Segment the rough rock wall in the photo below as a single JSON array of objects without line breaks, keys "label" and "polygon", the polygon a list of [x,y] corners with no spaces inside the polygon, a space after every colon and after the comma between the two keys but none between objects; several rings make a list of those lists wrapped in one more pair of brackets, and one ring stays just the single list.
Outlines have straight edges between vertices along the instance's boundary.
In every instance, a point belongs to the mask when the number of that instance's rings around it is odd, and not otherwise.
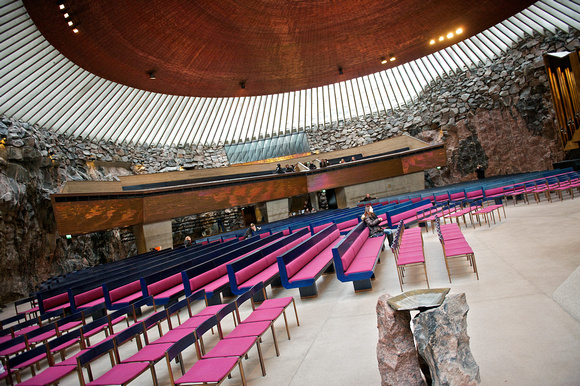
[{"label": "rough rock wall", "polygon": [[[74,237],[68,241],[64,235],[58,235],[50,200],[50,194],[59,192],[68,180],[112,180],[123,175],[178,170],[181,166],[195,168],[226,166],[227,160],[223,148],[178,148],[132,147],[108,143],[102,144],[76,138],[70,139],[46,129],[9,119],[3,115],[0,121],[0,303],[24,296],[34,291],[35,286],[52,276],[127,257],[137,253],[132,232],[129,228]],[[220,212],[199,215],[205,219],[220,218],[222,229],[237,229],[243,226],[243,219],[239,211]],[[199,238],[207,227],[198,231],[198,223],[191,223],[191,218],[175,219],[176,238],[189,234]],[[111,163],[112,167],[100,166],[95,168],[93,160]],[[213,231],[217,224],[215,220],[208,228]]]},{"label": "rough rock wall", "polygon": [[559,32],[555,35],[549,32],[522,40],[501,56],[478,67],[465,68],[430,83],[416,99],[401,108],[363,117],[353,121],[341,122],[334,126],[325,128],[321,125],[308,130],[308,139],[312,150],[328,151],[346,149],[406,133],[432,144],[444,142],[447,148],[448,166],[439,171],[431,170],[429,176],[437,186],[474,179],[476,166],[482,163],[488,176],[549,169],[553,162],[563,160],[564,154],[556,136],[557,123],[552,105],[549,83],[544,67],[542,56],[546,52],[570,51],[580,44],[578,31],[573,30],[569,33]]}]

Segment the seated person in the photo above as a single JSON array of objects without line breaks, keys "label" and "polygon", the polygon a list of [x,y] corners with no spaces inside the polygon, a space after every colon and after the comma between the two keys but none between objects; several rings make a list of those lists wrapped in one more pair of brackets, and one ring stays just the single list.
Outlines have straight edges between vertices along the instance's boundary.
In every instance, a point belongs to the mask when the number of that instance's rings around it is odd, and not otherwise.
[{"label": "seated person", "polygon": [[283,169],[281,166],[282,165],[278,163],[276,169],[276,171],[274,172],[279,173],[285,173],[284,167]]},{"label": "seated person", "polygon": [[249,237],[253,236],[253,232],[257,232],[255,231],[262,229],[258,227],[253,223],[251,223],[249,228],[246,231],[245,236],[244,234],[244,239],[248,239]]},{"label": "seated person", "polygon": [[312,211],[312,207],[308,200],[306,200],[304,205],[303,209],[305,213],[310,213]]},{"label": "seated person", "polygon": [[370,194],[367,193],[365,197],[357,202],[361,203],[360,202],[370,201],[374,199],[378,199],[378,197],[373,197],[375,198],[370,197]]},{"label": "seated person", "polygon": [[313,160],[310,164],[310,169],[313,170],[317,169],[316,165],[315,164]]},{"label": "seated person", "polygon": [[293,165],[286,164],[285,169],[286,172],[293,172],[294,170],[294,169]]},{"label": "seated person", "polygon": [[380,224],[382,220],[375,215],[373,209],[371,205],[366,206],[365,211],[361,218],[369,229],[369,237],[376,237],[382,235],[384,231]]},{"label": "seated person", "polygon": [[187,248],[192,246],[191,236],[190,238],[190,236],[186,236],[185,240],[184,241],[184,247]]},{"label": "seated person", "polygon": [[345,162],[344,158],[343,160],[342,158],[339,163],[342,164],[346,163]]}]

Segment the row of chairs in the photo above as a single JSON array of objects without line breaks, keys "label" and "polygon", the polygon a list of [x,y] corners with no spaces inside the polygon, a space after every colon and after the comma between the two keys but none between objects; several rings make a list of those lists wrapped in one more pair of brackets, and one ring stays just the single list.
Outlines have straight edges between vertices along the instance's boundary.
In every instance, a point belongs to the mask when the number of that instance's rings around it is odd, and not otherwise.
[{"label": "row of chairs", "polygon": [[449,264],[450,259],[465,257],[471,266],[472,266],[478,280],[479,278],[475,258],[475,254],[465,239],[457,223],[441,224],[438,218],[435,221],[439,240],[442,246],[446,267],[450,284],[451,282],[451,278]]},{"label": "row of chairs", "polygon": [[422,266],[427,283],[427,287],[429,288],[429,283],[426,268],[424,251],[424,247],[421,228],[418,227],[406,229],[402,220],[401,220],[396,229],[391,246],[391,249],[395,258],[401,291],[403,291],[403,285],[404,277],[406,273],[406,269],[415,266]]},{"label": "row of chairs", "polygon": [[[234,314],[234,326],[247,325],[254,322],[258,324],[242,328],[247,332],[256,333],[258,327],[266,327],[260,332],[259,337],[270,327],[273,334],[277,355],[279,355],[273,323],[283,314],[289,340],[290,334],[286,314],[286,308],[293,303],[297,322],[299,324],[296,306],[292,297],[266,300],[257,308],[252,300],[252,314],[241,322],[238,306],[261,290],[265,299],[265,291],[262,283],[241,296],[232,303],[208,306],[196,314],[192,313],[191,308],[194,301],[205,298],[205,291],[199,291],[162,311],[157,312],[142,321],[135,319],[132,325],[116,333],[112,332],[114,317],[130,311],[126,309],[117,311],[103,318],[98,319],[51,341],[39,345],[9,359],[6,366],[6,376],[11,383],[13,374],[20,383],[20,371],[26,368],[33,368],[35,364],[47,358],[49,367],[39,374],[33,373],[33,377],[21,383],[25,385],[50,384],[77,370],[80,384],[85,385],[84,372],[88,373],[90,384],[126,384],[148,369],[152,372],[153,383],[157,384],[154,365],[164,357],[168,349],[187,336],[193,337],[196,330],[202,326],[217,327],[221,339],[222,337],[221,320],[229,314]],[[112,367],[110,371],[93,380],[90,363],[105,354],[109,355]],[[118,347],[129,341],[136,337],[138,353],[121,361]],[[64,351],[76,343],[80,343],[80,352],[65,361]],[[101,331],[105,332],[106,338],[92,345],[90,343],[88,333],[94,334]],[[159,338],[152,341],[146,332],[158,325]],[[187,307],[189,317],[183,324],[178,312]],[[57,348],[61,350],[61,361],[55,363],[54,357]],[[169,330],[164,336],[161,325],[167,319]],[[244,333],[240,328],[235,335],[227,334],[232,337]],[[177,314],[177,325],[170,319]],[[145,305],[151,299],[143,299],[143,303],[138,305]],[[146,345],[142,345],[140,336],[144,337]],[[264,322],[269,323],[267,327]]]}]

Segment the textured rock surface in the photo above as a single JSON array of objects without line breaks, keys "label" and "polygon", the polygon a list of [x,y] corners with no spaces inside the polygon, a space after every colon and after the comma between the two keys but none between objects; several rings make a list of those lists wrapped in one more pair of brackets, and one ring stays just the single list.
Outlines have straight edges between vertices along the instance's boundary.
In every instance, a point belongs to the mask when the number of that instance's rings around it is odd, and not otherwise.
[{"label": "textured rock surface", "polygon": [[388,305],[387,300],[392,296],[385,294],[380,296],[376,307],[379,336],[377,347],[377,356],[382,385],[425,385],[419,364],[417,352],[410,327],[411,316],[409,311],[395,311]]},{"label": "textured rock surface", "polygon": [[464,293],[448,294],[443,304],[439,307],[419,313],[413,319],[414,335],[418,352],[429,365],[433,385],[477,385],[480,381],[479,367],[471,353],[467,331],[467,314],[469,310]]}]

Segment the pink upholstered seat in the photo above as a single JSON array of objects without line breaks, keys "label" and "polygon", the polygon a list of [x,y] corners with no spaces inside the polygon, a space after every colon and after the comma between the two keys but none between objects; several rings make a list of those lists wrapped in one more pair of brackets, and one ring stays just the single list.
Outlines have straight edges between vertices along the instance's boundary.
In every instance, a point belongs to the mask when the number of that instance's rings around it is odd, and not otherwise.
[{"label": "pink upholstered seat", "polygon": [[58,382],[62,378],[66,376],[77,369],[76,363],[71,365],[53,366],[49,367],[40,373],[18,384],[20,385],[31,386],[42,386]]},{"label": "pink upholstered seat", "polygon": [[165,343],[161,344],[150,344],[144,347],[135,354],[122,362],[128,363],[131,362],[156,362],[160,360],[164,356],[167,349],[173,345],[173,343]]},{"label": "pink upholstered seat", "polygon": [[239,357],[225,357],[223,358],[211,358],[198,360],[188,372],[174,382],[176,385],[193,383],[217,383],[224,379],[234,368],[239,363],[240,359]]},{"label": "pink upholstered seat", "polygon": [[152,365],[147,362],[133,362],[127,363],[123,362],[116,365],[100,377],[86,384],[87,386],[116,385],[124,385],[138,376],[144,371]]}]

